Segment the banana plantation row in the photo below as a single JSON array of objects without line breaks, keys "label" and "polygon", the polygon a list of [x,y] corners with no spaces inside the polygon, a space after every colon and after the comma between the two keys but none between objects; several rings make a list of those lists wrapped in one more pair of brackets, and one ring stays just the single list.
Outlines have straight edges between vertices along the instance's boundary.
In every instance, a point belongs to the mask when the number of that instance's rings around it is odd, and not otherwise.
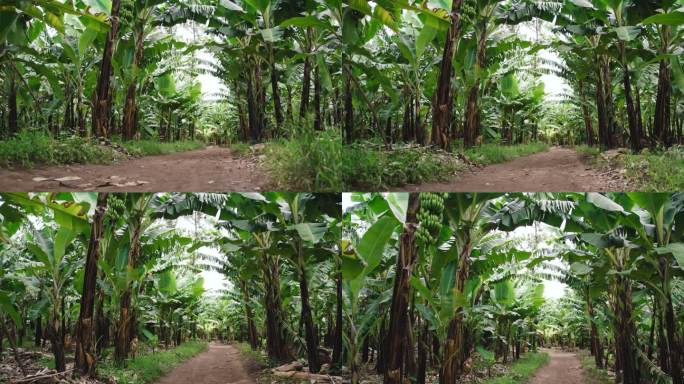
[{"label": "banana plantation row", "polygon": [[[0,195],[0,343],[0,356],[4,340],[8,340],[11,352],[24,375],[29,374],[19,353],[32,338],[37,348],[50,346],[57,372],[65,371],[73,360],[76,371],[83,375],[99,376],[96,366],[112,358],[121,368],[136,355],[162,346],[166,349],[195,338],[248,341],[254,349],[264,348],[274,361],[289,361],[298,356],[306,356],[311,371],[316,373],[322,364],[342,361],[342,282],[338,255],[341,211],[338,194],[200,194],[68,193],[46,194],[5,193]],[[206,274],[218,272],[219,280]]]},{"label": "banana plantation row", "polygon": [[[411,193],[407,194],[352,194],[343,216],[342,271],[349,302],[349,319],[354,325],[349,336],[352,382],[359,382],[364,375],[379,374],[385,383],[425,382],[454,383],[488,372],[494,364],[513,361],[540,347],[586,348],[593,354],[596,368],[614,372],[616,383],[682,383],[684,307],[684,194],[611,193],[515,194],[464,193],[460,194]],[[552,280],[563,284],[563,292],[553,287]],[[563,382],[564,371],[557,371],[556,381]]]}]

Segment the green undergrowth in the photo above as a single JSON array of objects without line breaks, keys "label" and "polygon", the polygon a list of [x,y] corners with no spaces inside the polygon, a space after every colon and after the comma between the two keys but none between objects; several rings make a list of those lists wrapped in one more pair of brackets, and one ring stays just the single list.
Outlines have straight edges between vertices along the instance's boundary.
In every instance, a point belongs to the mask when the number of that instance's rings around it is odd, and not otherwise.
[{"label": "green undergrowth", "polygon": [[580,350],[578,353],[578,357],[580,358],[581,366],[589,380],[589,384],[610,384],[614,383],[614,379],[609,376],[605,370],[600,369],[596,366],[594,358],[588,351],[584,350]]},{"label": "green undergrowth", "polygon": [[256,362],[260,367],[267,367],[274,366],[276,362],[271,362],[265,354],[258,350],[252,350],[251,346],[247,343],[243,342],[238,342],[232,344],[240,353],[243,358]]},{"label": "green undergrowth", "polygon": [[153,140],[141,140],[137,141],[127,141],[120,143],[132,156],[139,156],[160,155],[193,150],[204,148],[204,143],[197,141],[160,142]]},{"label": "green undergrowth", "polygon": [[303,131],[295,134],[289,139],[284,139],[267,143],[264,152],[266,156],[265,165],[270,172],[277,189],[293,191],[312,191],[321,192],[342,190],[341,158],[342,150],[342,143],[338,133],[333,130],[319,132]]},{"label": "green undergrowth", "polygon": [[58,139],[54,139],[44,132],[33,130],[24,130],[13,137],[0,141],[0,166],[30,167],[40,164],[48,165],[78,163],[108,163],[124,156],[111,148],[99,145],[88,139],[76,136],[65,137]]},{"label": "green undergrowth", "polygon": [[575,147],[578,151],[592,156],[592,162],[598,166],[616,169],[624,169],[625,175],[634,189],[642,191],[671,191],[684,189],[684,146],[675,146],[665,150],[653,150],[645,149],[638,153],[632,153],[627,150],[612,151],[610,155],[600,153],[597,148],[583,147]]},{"label": "green undergrowth", "polygon": [[389,151],[367,143],[358,143],[345,146],[342,158],[342,170],[344,177],[344,183],[346,190],[380,190],[408,184],[414,184],[431,181],[444,181],[459,171],[464,169],[465,165],[459,161],[457,157],[447,153],[423,147],[398,147]]},{"label": "green undergrowth", "polygon": [[112,360],[106,360],[98,364],[97,369],[97,374],[99,377],[110,378],[119,384],[141,384],[153,382],[168,372],[176,366],[203,351],[207,348],[208,343],[204,341],[188,341],[175,348],[142,355],[128,359],[124,367],[116,365]]},{"label": "green undergrowth", "polygon": [[[95,140],[77,136],[61,136],[55,139],[44,131],[34,130],[24,130],[14,136],[0,141],[0,167],[32,167],[38,165],[53,165],[78,163],[107,164],[117,160],[125,159],[126,155],[108,145],[101,145]],[[130,154],[134,156],[160,155],[203,148],[204,144],[198,141],[160,142],[153,140],[132,141],[118,142]]]},{"label": "green undergrowth", "polygon": [[495,144],[483,144],[483,145],[467,149],[464,152],[466,157],[472,162],[478,165],[485,165],[506,162],[521,156],[525,156],[547,150],[548,146],[543,143],[530,143],[528,144],[505,145]]},{"label": "green undergrowth", "polygon": [[507,373],[501,376],[485,380],[482,384],[510,384],[527,383],[537,370],[547,363],[549,360],[548,354],[541,352],[529,352],[523,355],[522,355],[520,359],[511,364],[510,369]]}]

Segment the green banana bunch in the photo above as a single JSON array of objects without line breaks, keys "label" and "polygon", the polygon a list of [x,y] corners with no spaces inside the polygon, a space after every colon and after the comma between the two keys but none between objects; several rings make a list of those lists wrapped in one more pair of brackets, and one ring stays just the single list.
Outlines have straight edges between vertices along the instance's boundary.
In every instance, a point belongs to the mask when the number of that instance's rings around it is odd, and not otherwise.
[{"label": "green banana bunch", "polygon": [[417,215],[420,224],[416,230],[416,237],[418,241],[424,244],[436,244],[440,233],[444,207],[444,200],[447,194],[437,193],[427,193],[425,192],[420,194],[420,209]]}]

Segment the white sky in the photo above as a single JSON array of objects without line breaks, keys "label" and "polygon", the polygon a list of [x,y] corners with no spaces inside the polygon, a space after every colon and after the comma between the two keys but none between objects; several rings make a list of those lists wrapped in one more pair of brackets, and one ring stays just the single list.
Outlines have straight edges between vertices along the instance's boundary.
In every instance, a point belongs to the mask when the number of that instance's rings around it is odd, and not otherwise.
[{"label": "white sky", "polygon": [[[567,288],[567,285],[558,281],[552,280],[543,280],[544,288],[544,297],[548,300],[555,300],[564,296]],[[343,211],[353,205],[351,198],[352,193],[342,193],[342,207]],[[513,233],[522,236],[530,233],[534,231],[534,227],[523,227],[513,231]],[[557,265],[564,265],[560,259],[557,259],[551,262]]]}]

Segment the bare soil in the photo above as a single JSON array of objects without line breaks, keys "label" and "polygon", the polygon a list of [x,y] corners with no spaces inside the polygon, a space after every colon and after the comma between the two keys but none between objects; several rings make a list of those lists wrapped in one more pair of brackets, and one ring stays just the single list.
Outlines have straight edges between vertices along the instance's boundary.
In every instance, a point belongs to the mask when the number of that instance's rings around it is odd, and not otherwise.
[{"label": "bare soil", "polygon": [[569,352],[565,352],[553,349],[547,349],[543,351],[548,353],[550,357],[549,363],[538,370],[532,378],[529,384],[546,384],[550,383],[559,384],[582,384],[586,382],[584,374],[579,359],[575,353]]},{"label": "bare soil", "polygon": [[135,191],[146,192],[174,191],[185,192],[230,191],[256,191],[268,189],[269,179],[266,173],[253,158],[238,157],[229,149],[217,147],[208,147],[204,149],[156,156],[150,156],[127,160],[107,165],[93,165],[83,164],[42,167],[30,169],[0,169],[0,191],[10,192],[43,191],[110,191],[131,192]]},{"label": "bare soil", "polygon": [[547,151],[518,158],[508,162],[478,168],[471,172],[467,171],[454,180],[443,183],[438,182],[415,185],[408,185],[398,189],[406,191],[461,192],[584,192],[623,191],[630,188],[626,180],[617,172],[613,170],[600,170],[592,167],[582,155],[571,149],[556,147],[552,147]]},{"label": "bare soil", "polygon": [[227,345],[211,343],[208,349],[175,368],[159,380],[156,384],[256,384],[255,372],[259,368],[249,363],[243,361],[239,351],[231,345]]}]

